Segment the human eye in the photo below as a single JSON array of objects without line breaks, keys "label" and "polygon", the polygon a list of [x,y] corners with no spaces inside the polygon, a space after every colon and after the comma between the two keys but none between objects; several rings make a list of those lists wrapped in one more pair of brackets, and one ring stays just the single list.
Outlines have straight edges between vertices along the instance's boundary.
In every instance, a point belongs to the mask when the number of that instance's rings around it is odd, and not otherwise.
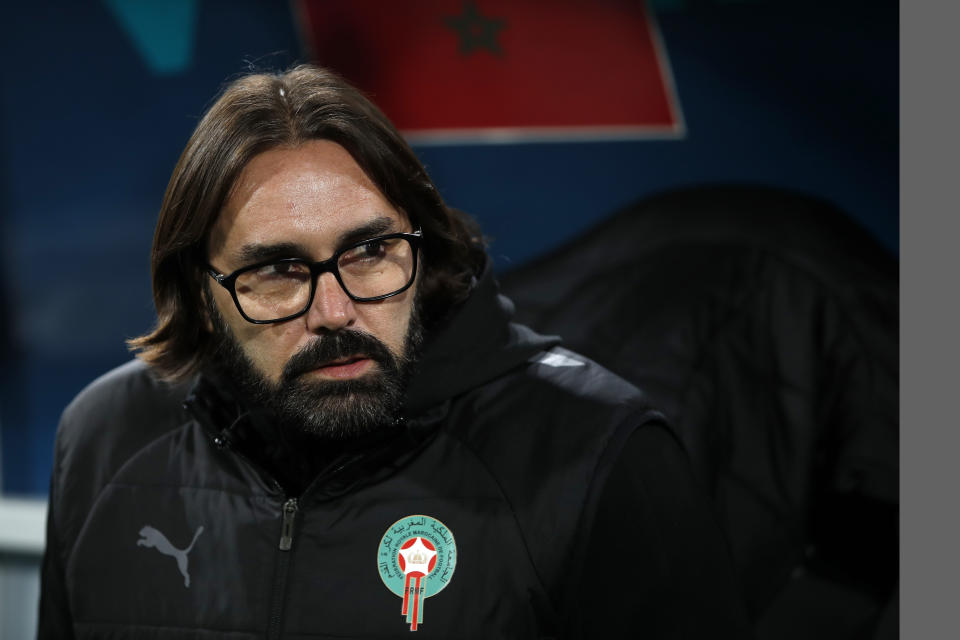
[{"label": "human eye", "polygon": [[373,239],[362,244],[350,249],[341,255],[339,262],[342,266],[364,266],[375,265],[385,258],[390,252],[395,243],[395,239]]},{"label": "human eye", "polygon": [[292,281],[301,282],[310,278],[310,272],[309,268],[306,264],[299,262],[277,262],[262,266],[252,271],[251,276],[261,282],[278,281]]}]

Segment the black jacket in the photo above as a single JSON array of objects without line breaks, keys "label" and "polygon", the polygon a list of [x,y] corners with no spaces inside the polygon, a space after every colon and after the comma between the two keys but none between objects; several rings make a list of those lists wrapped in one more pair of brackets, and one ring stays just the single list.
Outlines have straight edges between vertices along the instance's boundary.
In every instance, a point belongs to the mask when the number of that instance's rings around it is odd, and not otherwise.
[{"label": "black jacket", "polygon": [[287,638],[409,637],[413,619],[400,613],[404,601],[397,593],[399,548],[437,552],[425,598],[409,597],[423,615],[416,631],[428,637],[742,637],[747,626],[733,587],[726,549],[692,481],[682,449],[636,389],[590,361],[556,346],[556,341],[509,322],[511,308],[487,272],[470,298],[428,345],[405,399],[405,421],[377,438],[319,454],[325,460],[305,489],[294,488],[298,474],[281,462],[297,457],[247,415],[232,394],[205,378],[189,387],[160,384],[141,363],[129,363],[94,382],[66,409],[57,437],[40,612],[40,637],[179,638]]},{"label": "black jacket", "polygon": [[592,358],[644,390],[679,435],[692,459],[694,471],[709,489],[732,550],[747,604],[762,638],[815,638],[826,640],[869,637],[884,607],[893,607],[898,570],[898,260],[835,206],[810,196],[772,188],[715,186],[671,191],[639,201],[578,236],[577,240],[503,277],[503,288],[517,304],[517,318],[538,330],[560,333],[569,347]]}]

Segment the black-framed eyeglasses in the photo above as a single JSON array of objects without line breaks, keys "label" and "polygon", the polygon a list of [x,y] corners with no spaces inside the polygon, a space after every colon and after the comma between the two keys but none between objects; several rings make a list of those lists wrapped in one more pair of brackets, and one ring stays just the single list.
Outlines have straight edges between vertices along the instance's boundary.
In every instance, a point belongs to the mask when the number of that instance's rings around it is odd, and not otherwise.
[{"label": "black-framed eyeglasses", "polygon": [[395,233],[379,236],[353,244],[339,250],[327,260],[314,262],[298,258],[273,259],[243,267],[227,275],[221,274],[208,263],[208,273],[231,294],[238,310],[246,321],[257,324],[268,324],[292,319],[305,314],[313,302],[319,275],[331,271],[347,295],[355,302],[373,302],[400,294],[411,286],[416,276],[418,250],[423,237],[419,229],[411,233]]}]

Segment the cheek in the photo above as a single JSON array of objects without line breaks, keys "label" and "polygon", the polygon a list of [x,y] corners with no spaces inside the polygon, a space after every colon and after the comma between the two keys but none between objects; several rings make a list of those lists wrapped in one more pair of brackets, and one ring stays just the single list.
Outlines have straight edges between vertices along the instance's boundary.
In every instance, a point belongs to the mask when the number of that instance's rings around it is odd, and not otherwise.
[{"label": "cheek", "polygon": [[402,352],[412,312],[413,293],[409,291],[398,296],[367,306],[361,306],[361,314],[363,319],[364,329],[386,344],[394,353],[398,354]]},{"label": "cheek", "polygon": [[296,348],[297,342],[304,333],[302,327],[298,327],[297,320],[286,323],[267,325],[257,325],[246,321],[239,313],[229,293],[214,291],[214,298],[221,315],[240,347],[256,368],[271,381],[276,382],[287,360]]},{"label": "cheek", "polygon": [[245,323],[254,330],[247,330],[245,335],[237,334],[241,346],[255,366],[272,382],[277,382],[280,378],[281,372],[289,359],[296,351],[305,332],[302,327],[297,327],[296,320],[280,325],[256,325]]}]

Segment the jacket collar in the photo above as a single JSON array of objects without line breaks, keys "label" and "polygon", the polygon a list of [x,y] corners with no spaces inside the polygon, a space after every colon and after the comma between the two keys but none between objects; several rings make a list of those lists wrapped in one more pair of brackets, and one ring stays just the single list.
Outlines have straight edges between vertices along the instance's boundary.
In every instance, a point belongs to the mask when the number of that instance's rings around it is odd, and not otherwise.
[{"label": "jacket collar", "polygon": [[405,395],[405,415],[412,417],[485,383],[528,361],[532,356],[561,342],[557,336],[541,336],[528,327],[511,322],[514,311],[513,303],[499,292],[499,286],[494,277],[491,262],[489,258],[468,299],[453,312],[446,322],[428,337]]}]

